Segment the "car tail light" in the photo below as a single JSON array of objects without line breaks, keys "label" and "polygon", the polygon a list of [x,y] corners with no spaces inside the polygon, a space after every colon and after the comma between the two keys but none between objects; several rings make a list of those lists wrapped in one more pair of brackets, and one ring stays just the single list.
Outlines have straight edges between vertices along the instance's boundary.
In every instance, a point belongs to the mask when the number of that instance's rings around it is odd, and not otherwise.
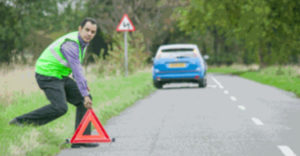
[{"label": "car tail light", "polygon": [[194,52],[194,56],[192,57],[197,57],[197,56]]},{"label": "car tail light", "polygon": [[159,59],[161,56],[161,51],[159,51],[156,58]]},{"label": "car tail light", "polygon": [[193,50],[195,57],[199,57],[199,54],[196,49]]},{"label": "car tail light", "polygon": [[197,79],[198,81],[199,77],[198,75],[194,77],[196,78],[194,79]]},{"label": "car tail light", "polygon": [[157,56],[157,59],[159,59],[161,54],[160,52]]}]

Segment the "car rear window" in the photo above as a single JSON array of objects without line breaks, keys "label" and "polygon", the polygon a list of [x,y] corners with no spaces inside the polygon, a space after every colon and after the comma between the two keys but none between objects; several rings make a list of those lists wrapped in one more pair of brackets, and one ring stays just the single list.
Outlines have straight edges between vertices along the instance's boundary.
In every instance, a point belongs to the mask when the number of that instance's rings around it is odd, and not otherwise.
[{"label": "car rear window", "polygon": [[193,52],[194,49],[190,48],[179,48],[177,49],[163,49],[162,52],[172,52],[170,53],[175,52]]},{"label": "car rear window", "polygon": [[162,50],[160,55],[158,56],[161,58],[171,58],[186,57],[194,57],[196,56],[194,52],[194,49],[192,48],[178,48],[176,49],[164,49]]}]

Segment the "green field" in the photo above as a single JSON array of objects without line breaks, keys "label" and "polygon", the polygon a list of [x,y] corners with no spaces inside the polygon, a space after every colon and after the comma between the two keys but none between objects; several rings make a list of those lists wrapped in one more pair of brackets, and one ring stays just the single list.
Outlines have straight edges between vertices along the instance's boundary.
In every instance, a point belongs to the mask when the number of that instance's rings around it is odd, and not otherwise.
[{"label": "green field", "polygon": [[[39,156],[44,155],[55,155],[63,148],[69,147],[71,145],[61,145],[66,138],[70,138],[74,134],[75,112],[75,108],[73,105],[69,105],[69,111],[65,115],[46,125],[39,127],[28,126],[24,127],[11,126],[7,123],[15,117],[24,113],[31,111],[48,103],[47,100],[42,91],[38,91],[29,95],[24,95],[20,93],[16,93],[13,98],[14,99],[12,103],[8,105],[0,105],[0,156],[21,155]],[[122,77],[100,78],[89,84],[93,98],[93,108],[95,112],[102,124],[105,124],[108,119],[119,114],[123,110],[137,101],[148,95],[155,90],[152,85],[151,74],[150,72],[139,72],[127,77]]]},{"label": "green field", "polygon": [[261,69],[256,69],[256,70],[244,68],[232,67],[215,67],[209,68],[208,72],[217,73],[229,74],[236,75],[268,85],[274,86],[281,89],[295,93],[299,98],[300,96],[300,77],[299,68],[290,66],[278,67],[280,66],[271,66],[273,67],[269,67]]}]

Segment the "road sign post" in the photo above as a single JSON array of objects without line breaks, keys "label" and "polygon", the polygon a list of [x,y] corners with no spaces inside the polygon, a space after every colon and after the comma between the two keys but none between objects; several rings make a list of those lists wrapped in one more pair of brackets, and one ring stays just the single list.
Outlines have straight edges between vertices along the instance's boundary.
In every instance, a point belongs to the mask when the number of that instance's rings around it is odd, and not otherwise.
[{"label": "road sign post", "polygon": [[124,34],[124,41],[125,43],[124,44],[125,48],[124,46],[125,52],[125,75],[127,78],[128,74],[128,52],[127,37],[127,30]]},{"label": "road sign post", "polygon": [[128,74],[128,50],[127,39],[127,35],[128,31],[130,32],[135,31],[135,28],[128,16],[127,14],[124,14],[116,30],[119,32],[125,32],[124,35],[124,57],[125,75],[127,78]]}]

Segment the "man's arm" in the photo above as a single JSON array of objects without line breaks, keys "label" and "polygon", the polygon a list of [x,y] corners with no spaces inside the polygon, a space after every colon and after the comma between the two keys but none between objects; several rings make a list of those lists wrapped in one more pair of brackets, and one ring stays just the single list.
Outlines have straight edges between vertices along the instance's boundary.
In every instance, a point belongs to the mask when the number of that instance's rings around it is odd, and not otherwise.
[{"label": "man's arm", "polygon": [[68,62],[70,66],[71,70],[72,68],[73,78],[74,78],[76,82],[80,92],[83,97],[84,97],[85,105],[91,105],[91,100],[88,95],[89,95],[88,86],[87,87],[87,82],[83,74],[83,69],[80,63],[79,58],[79,48],[76,42],[68,41],[64,43],[63,43],[61,47],[61,51],[64,56]]}]

